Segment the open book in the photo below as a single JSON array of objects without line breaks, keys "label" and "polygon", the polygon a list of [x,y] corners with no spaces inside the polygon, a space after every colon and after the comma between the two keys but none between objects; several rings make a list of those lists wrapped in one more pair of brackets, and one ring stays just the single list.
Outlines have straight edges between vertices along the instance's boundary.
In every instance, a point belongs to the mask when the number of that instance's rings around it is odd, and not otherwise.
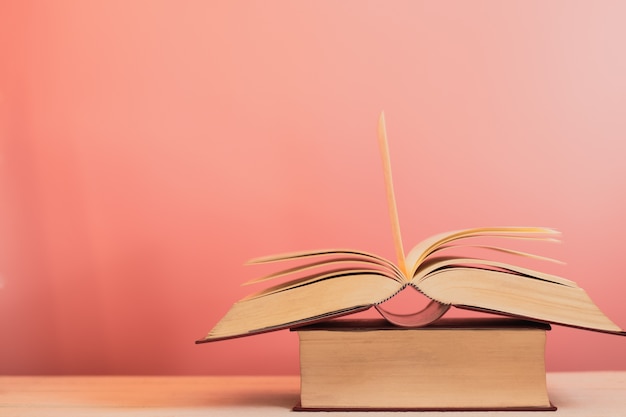
[{"label": "open book", "polygon": [[[384,116],[380,114],[378,134],[384,169],[388,203],[397,258],[397,263],[369,253],[355,250],[335,249],[292,253],[255,259],[249,263],[294,262],[298,264],[249,282],[253,283],[281,279],[280,283],[244,298],[235,304],[200,343],[237,337],[299,326],[368,309],[374,306],[389,322],[402,326],[424,326],[438,319],[452,306],[611,333],[626,335],[624,331],[601,312],[584,290],[571,281],[560,277],[498,261],[468,256],[449,255],[473,247],[472,242],[482,238],[498,239],[554,240],[558,232],[551,229],[538,227],[490,227],[469,229],[440,234],[424,240],[404,255],[391,176],[390,162]],[[400,315],[389,312],[381,304],[407,287],[414,288],[432,300],[425,308],[414,314]],[[546,258],[494,245],[479,245],[482,250],[504,253],[515,257]]]}]

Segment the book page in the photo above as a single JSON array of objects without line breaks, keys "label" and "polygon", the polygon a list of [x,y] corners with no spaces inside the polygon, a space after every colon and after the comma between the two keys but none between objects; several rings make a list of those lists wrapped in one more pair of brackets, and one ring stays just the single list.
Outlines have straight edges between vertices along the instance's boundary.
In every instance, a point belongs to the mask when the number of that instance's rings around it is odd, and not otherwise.
[{"label": "book page", "polygon": [[450,242],[462,239],[474,237],[492,237],[556,241],[553,236],[560,234],[553,229],[536,227],[487,227],[485,228],[475,228],[443,233],[433,236],[421,242],[412,249],[407,256],[407,265],[409,265],[409,276],[412,277],[422,262],[438,248]]},{"label": "book page", "polygon": [[388,209],[392,228],[392,232],[398,267],[407,281],[410,277],[407,272],[406,261],[403,246],[395,197],[392,178],[391,165],[386,130],[384,112],[380,114],[378,130],[379,147],[383,164],[384,176],[385,180]]},{"label": "book page", "polygon": [[343,278],[350,275],[378,275],[398,282],[395,276],[389,274],[389,272],[384,270],[347,268],[337,268],[339,269],[325,270],[325,271],[291,280],[285,282],[262,290],[246,297],[243,299],[246,300],[266,296],[275,293],[307,285],[313,285],[318,282],[326,280]]},{"label": "book page", "polygon": [[443,270],[444,268],[463,267],[469,266],[481,269],[487,268],[504,270],[513,274],[520,278],[537,279],[561,285],[572,287],[578,287],[576,283],[561,277],[529,269],[506,263],[477,258],[443,257],[437,257],[425,261],[418,270],[411,283],[418,287],[434,273],[438,270]]},{"label": "book page", "polygon": [[533,279],[508,273],[483,269],[469,268],[450,268],[434,272],[419,283],[419,289],[428,296],[443,303],[503,313],[558,324],[609,332],[621,333],[622,329],[605,316],[590,298],[583,289],[537,279]]},{"label": "book page", "polygon": [[396,265],[385,259],[376,255],[360,251],[340,249],[328,249],[328,250],[296,252],[253,259],[247,262],[248,265],[267,263],[290,261],[297,261],[310,258],[324,257],[325,259],[318,261],[310,262],[247,281],[244,285],[248,285],[278,278],[316,268],[328,266],[339,263],[352,264],[361,264],[370,265],[372,269],[387,271],[384,273],[399,281],[403,281],[402,274]]},{"label": "book page", "polygon": [[328,318],[383,301],[393,296],[402,288],[402,284],[381,275],[366,274],[362,275],[351,275],[338,278],[320,281],[313,284],[278,292],[262,297],[239,301],[233,305],[226,315],[211,331],[203,341],[209,341],[252,334],[270,330],[275,330],[313,321],[320,317]]}]

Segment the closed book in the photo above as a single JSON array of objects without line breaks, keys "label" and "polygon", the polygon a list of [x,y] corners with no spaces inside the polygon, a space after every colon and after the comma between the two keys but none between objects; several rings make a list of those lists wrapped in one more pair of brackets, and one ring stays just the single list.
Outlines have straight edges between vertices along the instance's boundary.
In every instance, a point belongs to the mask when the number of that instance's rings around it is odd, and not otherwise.
[{"label": "closed book", "polygon": [[384,320],[332,320],[292,329],[298,333],[300,342],[301,401],[296,410],[549,410],[555,410],[548,397],[545,372],[545,349],[547,324],[507,318],[477,318],[473,319],[441,319],[428,327],[410,328],[393,326]]}]

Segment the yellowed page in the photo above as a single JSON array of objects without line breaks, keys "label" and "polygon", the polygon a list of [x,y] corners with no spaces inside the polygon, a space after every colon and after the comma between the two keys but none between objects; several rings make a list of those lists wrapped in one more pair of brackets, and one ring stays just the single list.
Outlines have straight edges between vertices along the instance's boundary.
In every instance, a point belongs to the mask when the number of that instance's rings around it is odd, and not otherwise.
[{"label": "yellowed page", "polygon": [[422,261],[439,247],[455,240],[473,237],[494,237],[524,239],[559,241],[550,236],[559,235],[559,232],[549,228],[531,227],[485,227],[460,230],[438,234],[427,239],[421,242],[412,249],[407,256],[406,261],[410,268],[409,272],[412,277]]},{"label": "yellowed page", "polygon": [[439,246],[431,252],[431,255],[438,254],[444,251],[454,249],[456,250],[466,248],[470,248],[485,249],[491,251],[499,252],[531,259],[539,260],[558,264],[565,265],[565,262],[556,259],[535,254],[521,251],[514,250],[502,247],[487,245],[459,244],[451,244],[449,245]]},{"label": "yellowed page", "polygon": [[278,278],[316,268],[328,266],[335,264],[351,264],[370,265],[372,269],[388,271],[385,273],[390,276],[399,281],[403,281],[403,277],[397,266],[385,259],[372,254],[357,251],[334,249],[330,250],[299,252],[254,259],[248,262],[249,265],[256,264],[286,261],[296,261],[309,258],[324,257],[325,259],[318,261],[310,262],[290,268],[278,271],[274,273],[250,280],[242,285],[248,285]]},{"label": "yellowed page", "polygon": [[403,246],[395,197],[392,178],[391,165],[386,130],[384,112],[380,115],[378,129],[379,146],[383,165],[389,214],[391,222],[393,238],[396,254],[398,266],[404,277],[408,281],[410,276],[407,273],[406,261]]},{"label": "yellowed page", "polygon": [[423,281],[428,280],[435,270],[444,268],[457,266],[462,267],[465,265],[470,266],[474,266],[477,268],[486,267],[499,268],[507,270],[514,274],[522,274],[527,276],[515,275],[518,279],[537,279],[547,281],[556,284],[572,287],[578,287],[576,283],[561,277],[502,262],[476,258],[442,257],[437,257],[430,262],[428,261],[422,264],[423,268],[419,269],[413,278],[412,283],[419,287]]},{"label": "yellowed page", "polygon": [[419,289],[428,296],[443,303],[504,313],[557,324],[611,332],[622,332],[620,328],[601,312],[583,289],[536,279],[531,279],[501,272],[471,268],[451,268],[435,272],[419,283]]},{"label": "yellowed page", "polygon": [[332,279],[341,279],[348,275],[379,275],[398,282],[395,276],[390,275],[387,271],[370,269],[340,268],[336,269],[328,270],[291,280],[285,282],[265,289],[244,298],[244,300],[266,296],[277,292],[284,291],[303,286],[316,284],[317,282]]},{"label": "yellowed page", "polygon": [[381,302],[391,297],[402,288],[402,284],[383,276],[370,274],[364,274],[320,281],[312,285],[303,286],[257,298],[237,302],[211,331],[203,341],[240,336],[281,328],[316,320],[317,316],[327,318],[345,311]]}]

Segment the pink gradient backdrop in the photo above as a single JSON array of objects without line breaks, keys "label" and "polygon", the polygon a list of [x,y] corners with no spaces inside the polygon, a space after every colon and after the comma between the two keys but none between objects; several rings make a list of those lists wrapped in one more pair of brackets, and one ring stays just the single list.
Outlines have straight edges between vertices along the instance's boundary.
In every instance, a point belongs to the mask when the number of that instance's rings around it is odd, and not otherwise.
[{"label": "pink gradient backdrop", "polygon": [[[235,301],[252,290],[239,285],[264,271],[242,265],[250,257],[303,249],[349,246],[394,258],[376,138],[378,112],[386,111],[398,205],[406,248],[436,232],[485,225],[538,225],[554,227],[564,232],[564,244],[540,246],[538,251],[566,260],[567,266],[550,269],[578,282],[616,323],[626,327],[624,248],[626,201],[626,3],[617,1],[581,2],[557,1],[330,2],[78,1],[2,2],[0,7],[0,252],[0,374],[135,373],[146,374],[282,374],[298,372],[296,335],[283,332],[201,346],[194,345]],[[556,326],[549,336],[547,360],[549,370],[626,369],[626,339]]]}]

